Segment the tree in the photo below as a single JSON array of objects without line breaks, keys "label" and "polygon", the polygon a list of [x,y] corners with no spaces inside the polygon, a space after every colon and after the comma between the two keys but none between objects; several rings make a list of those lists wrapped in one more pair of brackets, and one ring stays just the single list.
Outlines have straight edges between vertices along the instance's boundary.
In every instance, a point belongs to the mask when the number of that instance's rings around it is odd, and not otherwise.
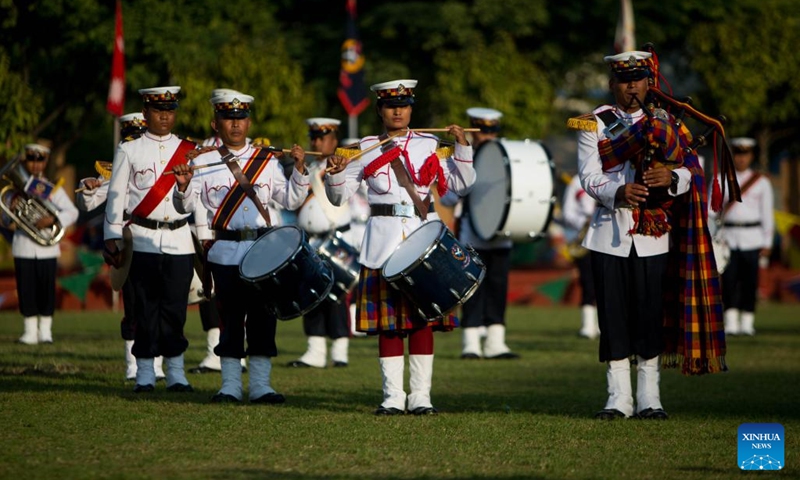
[{"label": "tree", "polygon": [[692,64],[709,88],[710,95],[729,119],[729,132],[736,135],[753,134],[761,146],[760,162],[763,169],[768,168],[769,148],[778,141],[800,134],[800,91],[797,87],[800,76],[800,23],[796,1],[788,0],[763,0],[758,2],[748,2],[718,21],[701,24],[689,35],[689,45],[694,54]]},{"label": "tree", "polygon": [[10,70],[10,60],[5,50],[0,47],[0,140],[0,163],[12,157],[21,151],[22,147],[33,140],[30,134],[37,124],[42,111],[42,101],[26,83],[20,74]]}]

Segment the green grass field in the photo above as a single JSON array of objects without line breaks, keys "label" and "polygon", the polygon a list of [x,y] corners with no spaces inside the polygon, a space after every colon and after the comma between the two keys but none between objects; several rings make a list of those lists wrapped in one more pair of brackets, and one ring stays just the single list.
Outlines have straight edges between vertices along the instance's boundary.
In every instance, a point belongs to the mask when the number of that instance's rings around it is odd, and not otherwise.
[{"label": "green grass field", "polygon": [[[759,308],[756,337],[728,340],[729,373],[687,378],[670,369],[662,374],[662,400],[671,417],[667,422],[628,420],[601,423],[591,417],[605,402],[605,366],[597,361],[597,342],[577,338],[579,315],[577,307],[510,308],[508,344],[523,357],[514,361],[460,361],[460,333],[437,334],[433,394],[440,416],[377,418],[372,413],[382,398],[376,339],[355,338],[352,342],[348,369],[298,370],[283,366],[305,351],[301,320],[280,323],[278,331],[279,356],[274,359],[273,385],[288,398],[285,405],[218,405],[207,402],[219,387],[219,375],[187,375],[196,392],[169,395],[160,382],[154,394],[133,394],[131,383],[124,382],[123,343],[119,336],[119,314],[56,312],[53,345],[27,346],[14,343],[21,333],[22,319],[16,312],[0,313],[0,479],[83,478],[382,479],[730,479],[747,475],[737,470],[737,427],[742,423],[782,423],[785,429],[785,470],[750,474],[762,478],[800,478],[800,306],[765,304]],[[187,368],[195,365],[204,357],[205,339],[196,310],[189,313]]]}]

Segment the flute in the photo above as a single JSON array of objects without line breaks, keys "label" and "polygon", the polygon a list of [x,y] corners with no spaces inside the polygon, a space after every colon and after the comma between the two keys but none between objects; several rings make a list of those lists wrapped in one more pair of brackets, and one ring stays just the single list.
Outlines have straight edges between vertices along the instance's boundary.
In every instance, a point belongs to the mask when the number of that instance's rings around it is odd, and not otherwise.
[{"label": "flute", "polygon": [[[196,170],[217,166],[224,165],[232,161],[236,161],[236,159],[227,161],[223,160],[207,164],[199,165],[191,165],[192,173]],[[274,147],[268,146],[270,147],[260,147],[271,151],[276,152],[291,153],[291,149],[281,149]],[[317,156],[321,156],[325,155],[321,152],[315,151],[305,151],[306,155]],[[173,175],[174,173],[171,169],[163,172],[164,175]]]}]

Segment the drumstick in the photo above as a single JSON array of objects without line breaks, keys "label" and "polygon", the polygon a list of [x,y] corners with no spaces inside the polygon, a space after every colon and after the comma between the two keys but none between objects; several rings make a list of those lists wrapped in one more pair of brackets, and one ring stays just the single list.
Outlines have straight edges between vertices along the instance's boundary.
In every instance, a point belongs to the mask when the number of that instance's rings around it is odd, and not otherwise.
[{"label": "drumstick", "polygon": [[[415,132],[449,132],[449,128],[422,128],[418,129],[410,129],[410,131]],[[464,128],[463,131],[466,132],[480,132],[480,128]]]},{"label": "drumstick", "polygon": [[[200,169],[222,165],[229,163],[225,161],[218,161],[207,164],[199,165],[195,165],[191,166],[192,172]],[[278,151],[285,153],[291,153],[291,149],[280,149],[273,147],[262,147],[268,150],[277,152]],[[325,155],[321,152],[313,151],[305,151],[305,154],[313,156],[321,156]],[[168,170],[163,172],[164,175],[170,175],[174,174],[172,170]]]},{"label": "drumstick", "polygon": [[[89,188],[85,186],[77,189],[75,189],[74,193],[79,193],[89,189]],[[103,181],[100,185],[101,186],[107,183],[109,181],[105,180],[107,181]],[[99,185],[98,187],[95,188],[99,188]]]}]

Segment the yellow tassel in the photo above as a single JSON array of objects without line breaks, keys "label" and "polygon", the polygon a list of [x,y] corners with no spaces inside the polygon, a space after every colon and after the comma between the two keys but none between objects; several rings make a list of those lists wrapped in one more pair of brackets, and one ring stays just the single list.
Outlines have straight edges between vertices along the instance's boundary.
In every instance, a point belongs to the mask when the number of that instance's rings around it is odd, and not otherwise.
[{"label": "yellow tassel", "polygon": [[437,156],[441,159],[445,159],[450,157],[454,155],[455,150],[454,146],[444,146],[446,147],[437,148],[436,152]]},{"label": "yellow tassel", "polygon": [[337,148],[334,153],[334,155],[350,159],[361,151],[360,149],[346,148]]},{"label": "yellow tassel", "polygon": [[94,166],[97,173],[101,175],[106,180],[110,179],[112,171],[112,162],[96,161]]},{"label": "yellow tassel", "polygon": [[271,145],[270,139],[266,137],[259,137],[255,139],[254,139],[252,143],[253,147],[267,147]]},{"label": "yellow tassel", "polygon": [[586,131],[596,131],[597,127],[597,121],[592,113],[588,113],[577,117],[569,118],[567,122],[566,126],[571,129]]}]

